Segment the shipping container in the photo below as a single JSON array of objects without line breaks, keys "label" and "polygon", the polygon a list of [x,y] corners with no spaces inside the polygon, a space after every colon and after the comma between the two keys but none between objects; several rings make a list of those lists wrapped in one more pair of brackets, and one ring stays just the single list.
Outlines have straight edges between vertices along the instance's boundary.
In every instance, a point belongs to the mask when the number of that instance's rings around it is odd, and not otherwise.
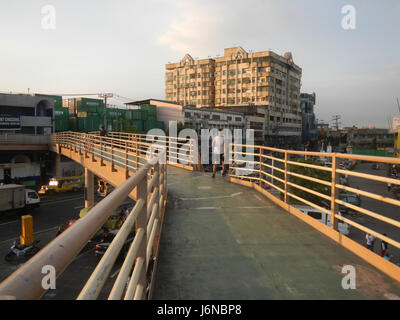
[{"label": "shipping container", "polygon": [[148,121],[144,121],[144,131],[146,132],[152,129],[160,129],[164,130],[164,122],[160,121],[152,120],[146,120]]},{"label": "shipping container", "polygon": [[67,118],[67,120],[69,116],[69,112],[68,108],[59,107],[55,107],[54,111],[54,115],[55,119]]},{"label": "shipping container", "polygon": [[69,121],[68,117],[66,118],[56,118],[55,121],[55,130],[56,132],[67,131],[69,130]]},{"label": "shipping container", "polygon": [[74,116],[70,116],[69,119],[69,130],[73,131],[77,131],[78,129],[78,120],[77,120],[78,118]]},{"label": "shipping container", "polygon": [[98,131],[102,123],[101,119],[98,117],[83,117],[81,118],[77,118],[78,124],[78,131],[81,132],[85,132]]},{"label": "shipping container", "polygon": [[86,98],[69,98],[67,99],[63,99],[62,102],[63,107],[65,107],[69,109],[69,114],[72,115],[77,115],[78,112],[84,112],[97,113],[100,108],[101,110],[104,106],[104,104],[103,100],[98,99]]},{"label": "shipping container", "polygon": [[141,120],[131,120],[130,122],[129,120],[129,125],[132,126],[136,127],[136,128],[139,132],[143,132],[143,121]]},{"label": "shipping container", "polygon": [[157,107],[154,105],[146,104],[144,104],[140,106],[140,109],[143,110],[147,111],[148,115],[148,120],[155,120],[156,118],[156,113]]}]

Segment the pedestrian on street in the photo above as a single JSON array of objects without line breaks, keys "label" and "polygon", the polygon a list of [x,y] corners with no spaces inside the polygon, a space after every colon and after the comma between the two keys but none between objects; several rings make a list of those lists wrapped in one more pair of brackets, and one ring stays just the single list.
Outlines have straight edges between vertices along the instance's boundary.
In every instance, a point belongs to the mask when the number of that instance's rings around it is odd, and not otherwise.
[{"label": "pedestrian on street", "polygon": [[391,190],[391,183],[388,183],[387,186],[388,192],[392,191]]},{"label": "pedestrian on street", "polygon": [[366,245],[367,249],[371,250],[372,252],[374,248],[374,245],[375,237],[372,235],[367,233],[366,236]]},{"label": "pedestrian on street", "polygon": [[[386,242],[383,240],[381,240],[381,256],[384,257],[388,249],[388,245],[387,242]],[[385,236],[386,236],[386,234],[382,234]]]}]

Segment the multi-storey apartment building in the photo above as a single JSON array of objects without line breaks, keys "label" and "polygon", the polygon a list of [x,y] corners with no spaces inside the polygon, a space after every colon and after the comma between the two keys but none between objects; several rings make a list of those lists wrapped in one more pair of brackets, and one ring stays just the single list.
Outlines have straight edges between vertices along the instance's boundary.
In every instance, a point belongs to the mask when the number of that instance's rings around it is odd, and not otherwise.
[{"label": "multi-storey apartment building", "polygon": [[189,55],[187,53],[184,58],[179,63],[167,64],[166,67],[165,90],[166,96],[166,100],[176,102],[183,106],[190,105],[194,105],[198,107],[214,106],[215,95],[214,82],[215,60],[211,59],[195,60]]},{"label": "multi-storey apartment building", "polygon": [[233,107],[238,108],[252,105],[257,107],[256,116],[264,118],[264,124],[256,135],[261,135],[261,139],[267,142],[280,140],[279,144],[290,139],[292,144],[300,141],[302,125],[302,116],[300,106],[300,90],[302,69],[294,63],[291,53],[285,53],[283,57],[271,51],[249,53],[240,47],[224,49],[224,56],[213,59],[195,60],[187,54],[180,62],[166,65],[166,100],[178,102],[179,104],[200,107],[213,107],[220,108]]}]

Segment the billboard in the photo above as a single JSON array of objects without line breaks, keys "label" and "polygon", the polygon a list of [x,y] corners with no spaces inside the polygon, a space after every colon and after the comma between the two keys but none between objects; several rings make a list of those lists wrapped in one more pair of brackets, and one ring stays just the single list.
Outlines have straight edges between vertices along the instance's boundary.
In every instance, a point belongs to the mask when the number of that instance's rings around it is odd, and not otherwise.
[{"label": "billboard", "polygon": [[6,113],[0,113],[0,130],[20,130],[21,126],[21,123],[20,116],[13,115]]}]

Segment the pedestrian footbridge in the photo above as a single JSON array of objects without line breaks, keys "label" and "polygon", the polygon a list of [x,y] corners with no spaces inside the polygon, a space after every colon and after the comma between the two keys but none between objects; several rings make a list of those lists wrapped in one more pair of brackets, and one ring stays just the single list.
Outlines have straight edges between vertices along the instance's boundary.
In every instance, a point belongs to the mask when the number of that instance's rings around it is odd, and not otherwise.
[{"label": "pedestrian footbridge", "polygon": [[[297,156],[322,156],[318,153],[291,151],[255,146],[245,150],[254,156],[254,169],[245,169],[237,162],[232,165],[227,176],[218,175],[213,179],[196,164],[195,141],[183,139],[115,133],[106,138],[97,135],[68,132],[54,135],[50,149],[80,163],[86,167],[86,184],[90,190],[92,174],[102,177],[118,188],[100,202],[86,215],[0,284],[0,296],[19,299],[39,299],[45,292],[41,285],[41,270],[44,265],[54,265],[58,277],[110,214],[128,194],[137,203],[79,295],[77,299],[97,299],[130,229],[135,228],[136,235],[109,295],[109,299],[400,299],[400,268],[350,238],[338,232],[338,223],[343,222],[386,241],[393,247],[400,248],[398,234],[390,237],[369,229],[338,213],[338,206],[355,206],[339,200],[338,189],[358,193],[399,207],[399,201],[339,184],[339,174],[363,175],[364,178],[400,184],[394,179],[363,174],[339,167],[339,159],[364,160],[400,164],[396,159],[335,154],[323,154],[331,159],[332,167],[321,167],[305,161],[298,161]],[[296,209],[294,199],[330,215],[332,223],[328,226]],[[399,222],[360,207],[353,209],[399,228]],[[311,201],[296,190],[312,194],[331,202],[329,209]],[[329,187],[326,193],[294,178],[311,181]],[[250,146],[232,145],[232,153],[241,153]],[[327,172],[328,180],[311,174],[313,169]],[[295,165],[307,170],[294,170]]]}]

